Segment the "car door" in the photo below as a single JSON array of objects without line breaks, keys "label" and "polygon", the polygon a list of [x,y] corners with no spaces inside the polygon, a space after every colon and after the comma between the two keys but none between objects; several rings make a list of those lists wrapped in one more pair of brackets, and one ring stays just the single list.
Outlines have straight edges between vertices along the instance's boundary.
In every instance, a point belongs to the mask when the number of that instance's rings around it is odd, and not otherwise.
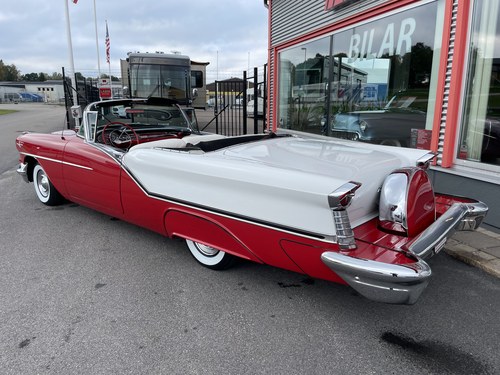
[{"label": "car door", "polygon": [[79,135],[75,137],[65,145],[63,157],[63,176],[70,200],[80,204],[97,210],[110,215],[120,217],[123,212],[120,195],[121,151],[114,152],[112,147],[96,143]]}]

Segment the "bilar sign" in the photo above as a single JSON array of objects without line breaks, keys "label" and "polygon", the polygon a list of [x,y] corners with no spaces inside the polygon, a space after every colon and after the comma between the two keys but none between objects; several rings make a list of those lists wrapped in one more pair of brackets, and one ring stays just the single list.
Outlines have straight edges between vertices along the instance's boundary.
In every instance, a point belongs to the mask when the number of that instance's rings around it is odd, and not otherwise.
[{"label": "bilar sign", "polygon": [[359,33],[352,34],[350,41],[350,45],[348,55],[351,63],[359,59],[370,59],[386,57],[397,55],[403,55],[411,52],[412,42],[412,37],[416,29],[416,21],[414,17],[406,18],[399,22],[391,22],[387,24],[382,38],[375,36],[376,29],[380,33],[380,28],[372,28]]}]

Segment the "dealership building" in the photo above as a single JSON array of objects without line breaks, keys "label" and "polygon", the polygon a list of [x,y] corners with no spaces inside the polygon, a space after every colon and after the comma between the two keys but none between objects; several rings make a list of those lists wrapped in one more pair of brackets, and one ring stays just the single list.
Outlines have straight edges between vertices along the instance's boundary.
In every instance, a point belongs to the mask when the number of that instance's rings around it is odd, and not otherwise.
[{"label": "dealership building", "polygon": [[469,196],[483,201],[491,208],[485,223],[486,229],[500,229],[500,92],[500,1],[482,0],[264,0],[269,12],[269,121],[277,131],[320,137],[335,137],[393,146],[429,149],[438,155],[429,172],[438,192]]}]

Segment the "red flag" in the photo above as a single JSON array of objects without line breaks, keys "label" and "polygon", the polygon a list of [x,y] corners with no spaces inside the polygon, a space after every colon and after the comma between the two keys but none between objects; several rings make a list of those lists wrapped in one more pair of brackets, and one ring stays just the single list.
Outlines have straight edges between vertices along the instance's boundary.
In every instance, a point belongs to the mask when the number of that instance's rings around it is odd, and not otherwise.
[{"label": "red flag", "polygon": [[73,3],[76,4],[77,4],[78,0],[73,0]]},{"label": "red flag", "polygon": [[107,22],[106,20],[106,36],[105,40],[106,52],[106,60],[109,65],[110,62],[110,41]]}]

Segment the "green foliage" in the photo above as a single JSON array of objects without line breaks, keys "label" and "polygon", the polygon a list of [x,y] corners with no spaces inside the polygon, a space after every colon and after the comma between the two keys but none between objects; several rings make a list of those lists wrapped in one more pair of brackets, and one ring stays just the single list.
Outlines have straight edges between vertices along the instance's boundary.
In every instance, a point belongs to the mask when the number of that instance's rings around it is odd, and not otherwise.
[{"label": "green foliage", "polygon": [[5,65],[3,61],[4,60],[0,60],[0,81],[18,81],[20,78],[20,72],[16,67],[14,64],[9,65]]},{"label": "green foliage", "polygon": [[0,115],[3,115],[13,113],[18,111],[12,110],[0,109]]},{"label": "green foliage", "polygon": [[[21,74],[21,73],[14,64],[6,65],[0,58],[0,81],[11,81],[42,82],[49,80],[62,80],[63,78],[62,73],[54,72],[50,74],[42,72],[38,73],[33,72],[25,74]],[[78,72],[75,75],[78,80],[82,80],[91,78],[95,80],[95,77],[84,77],[82,73]],[[119,81],[119,77],[111,76],[111,81]],[[109,77],[103,74],[101,78],[106,78]]]},{"label": "green foliage", "polygon": [[[111,81],[113,82],[117,82],[121,80],[118,77],[111,75]],[[108,78],[109,80],[109,75],[105,74],[101,74],[100,78]]]}]

